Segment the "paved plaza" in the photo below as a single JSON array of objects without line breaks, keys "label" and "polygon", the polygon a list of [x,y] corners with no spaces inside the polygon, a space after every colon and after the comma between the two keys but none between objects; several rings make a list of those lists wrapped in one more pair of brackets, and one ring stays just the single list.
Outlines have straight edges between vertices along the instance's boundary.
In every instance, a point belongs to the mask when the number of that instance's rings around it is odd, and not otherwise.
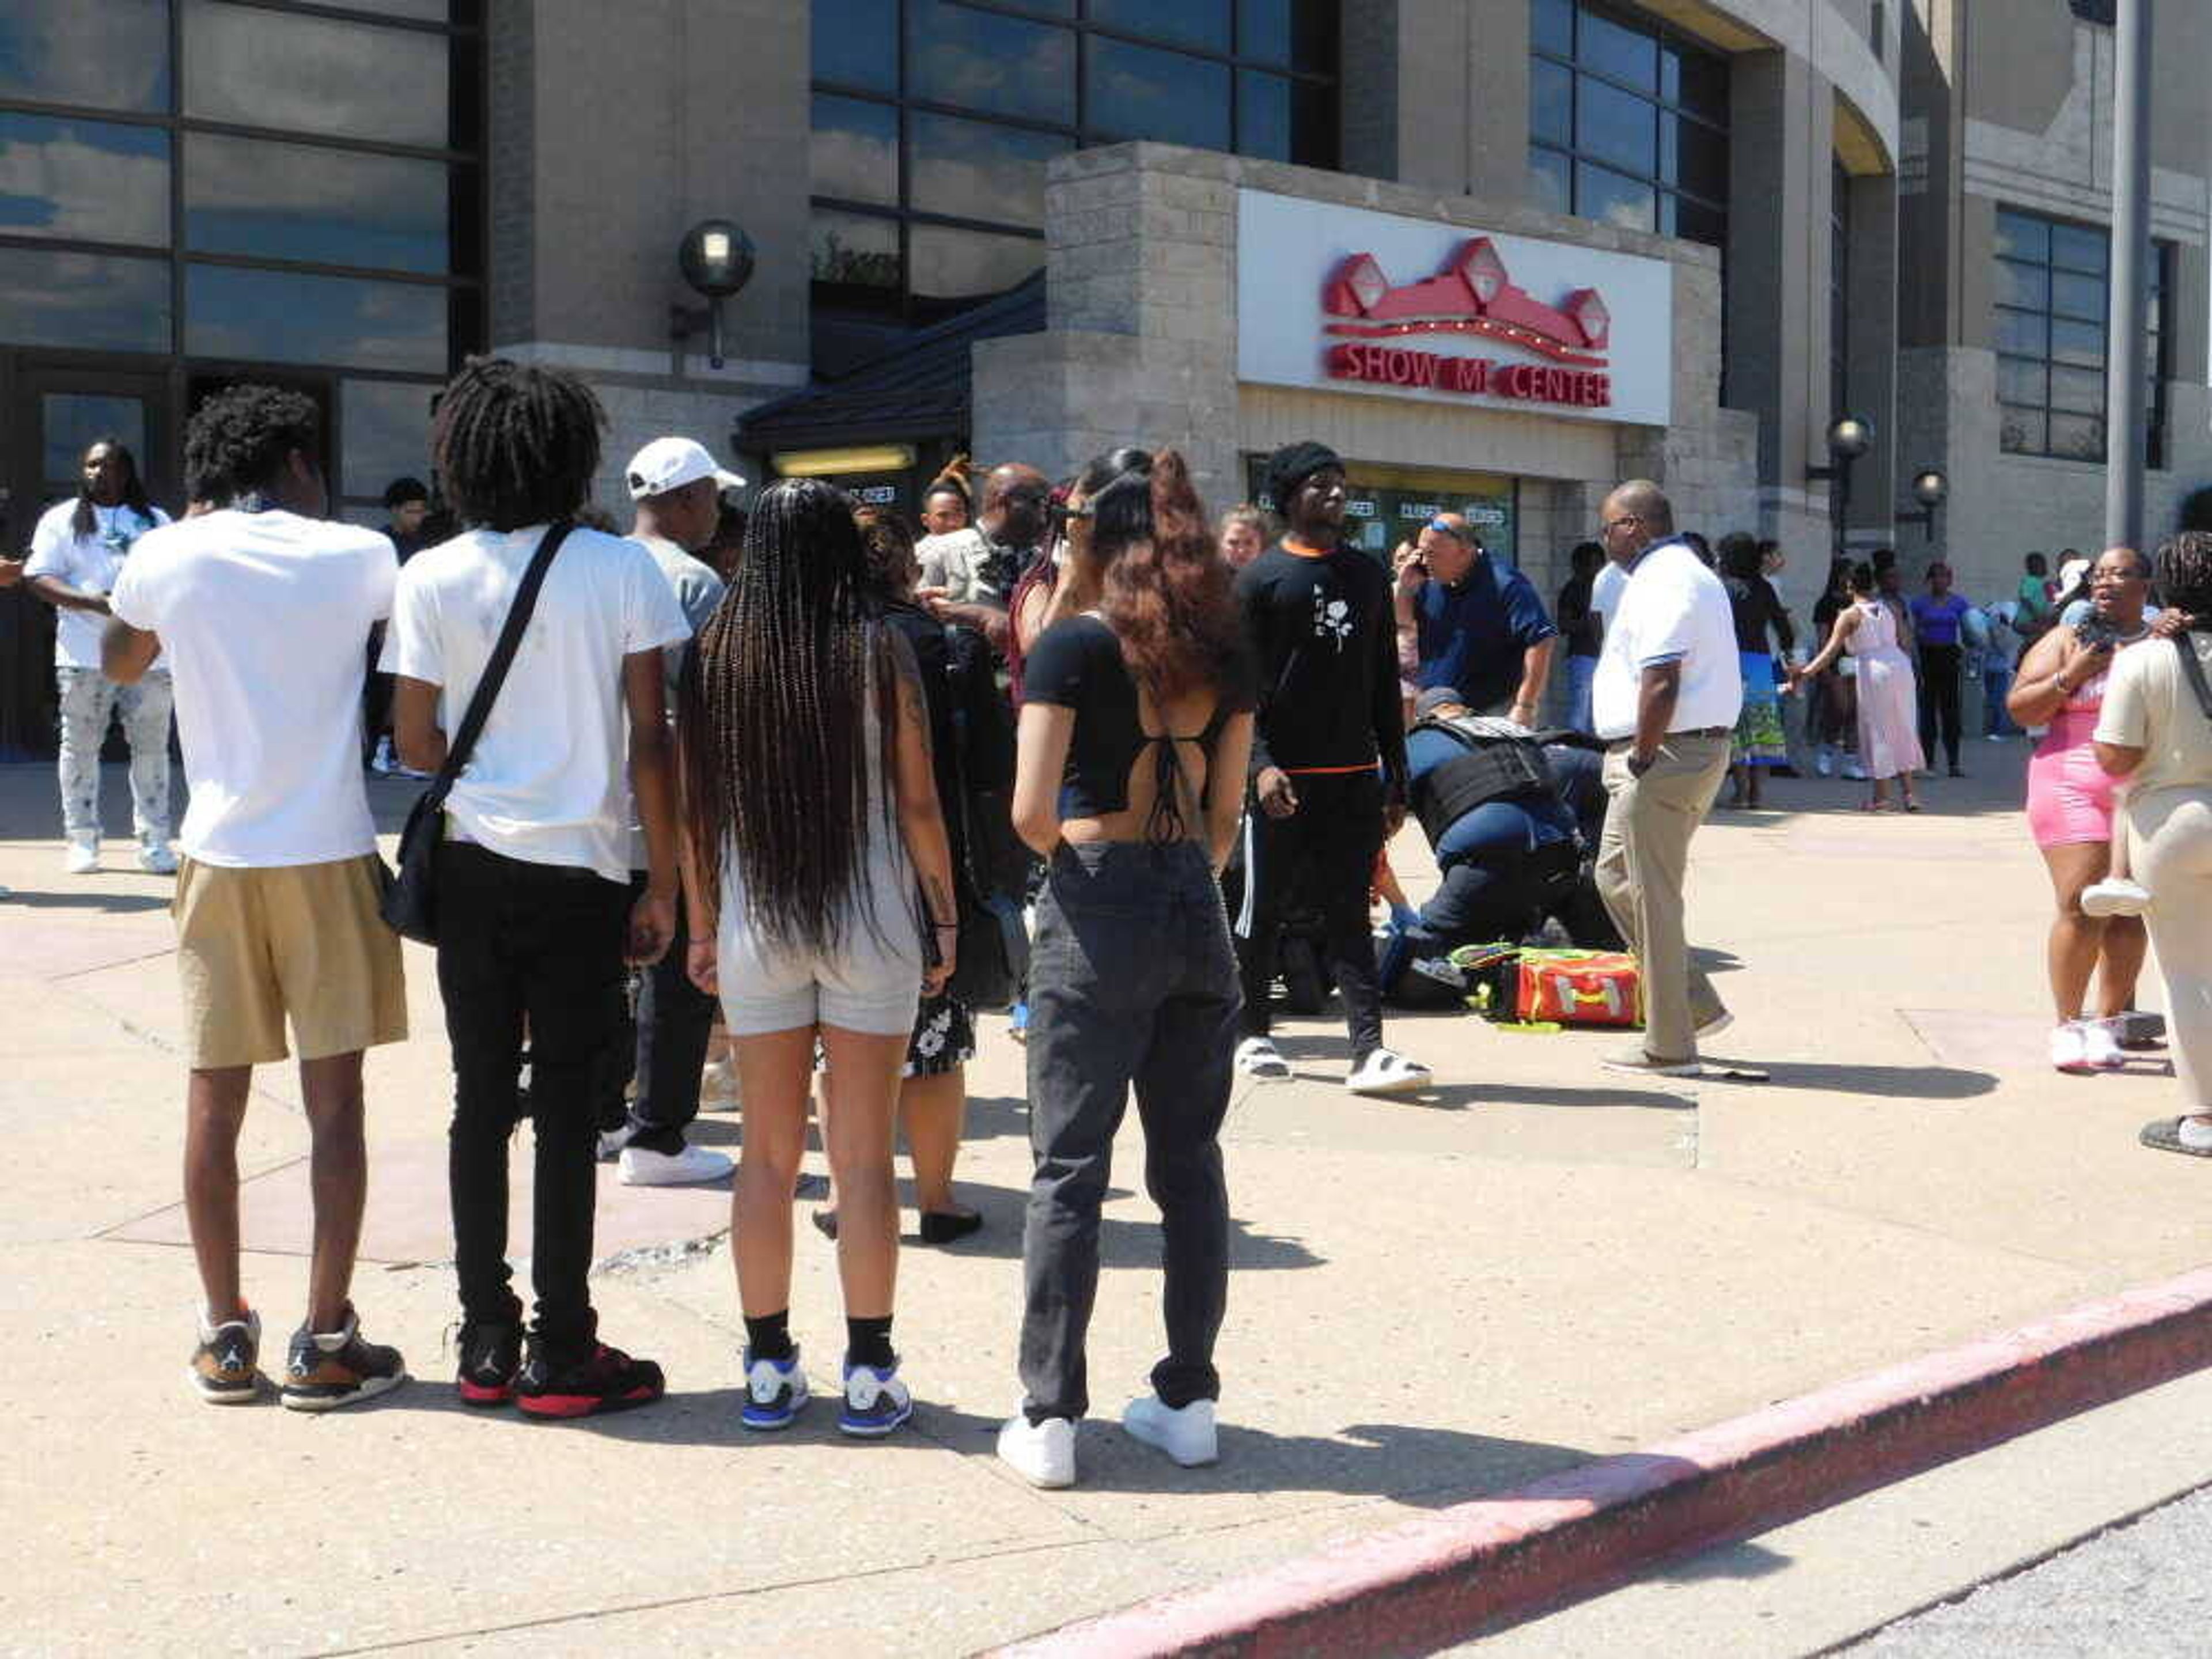
[{"label": "paved plaza", "polygon": [[[317,1420],[273,1408],[204,1411],[183,1388],[196,1287],[178,1203],[182,1083],[167,882],[134,872],[63,877],[49,770],[0,769],[0,994],[10,1013],[0,1095],[14,1146],[0,1233],[0,1333],[19,1357],[14,1455],[0,1464],[15,1559],[0,1583],[1,1647],[22,1651],[702,1651],[767,1646],[799,1654],[965,1654],[1673,1434],[2212,1258],[2205,1165],[2139,1149],[2136,1127],[2179,1107],[2162,1062],[2080,1079],[2044,1067],[2045,879],[2017,811],[2023,747],[1976,744],[1971,781],[1929,781],[1923,817],[1866,818],[1844,781],[1778,782],[1775,811],[1718,814],[1694,844],[1690,916],[1738,1018],[1713,1052],[1770,1070],[1771,1082],[1653,1087],[1600,1070],[1604,1036],[1523,1035],[1443,1015],[1394,1021],[1393,1042],[1436,1067],[1437,1087],[1418,1102],[1348,1097],[1334,1018],[1286,1024],[1295,1085],[1241,1091],[1224,1135],[1236,1225],[1219,1467],[1185,1473],[1123,1438],[1111,1419],[1157,1356],[1157,1241],[1133,1114],[1110,1204],[1078,1489],[1032,1492],[990,1455],[994,1425],[1014,1405],[1021,1206],[1028,1167],[1020,1050],[986,1020],[961,1186],[988,1224],[959,1246],[903,1254],[897,1338],[921,1406],[913,1425],[882,1445],[845,1441],[823,1405],[780,1437],[738,1427],[738,1320],[723,1190],[635,1191],[603,1176],[597,1296],[609,1339],[666,1364],[672,1397],[650,1411],[565,1427],[461,1412],[453,1398],[443,1139],[450,1079],[430,957],[408,948],[414,1038],[368,1060],[372,1192],[356,1297],[371,1334],[404,1348],[417,1381],[386,1401]],[[242,1145],[247,1291],[278,1343],[304,1297],[307,1139],[294,1075],[264,1068]],[[792,1319],[818,1389],[833,1382],[842,1333],[832,1249],[801,1225]],[[1394,852],[1417,897],[1433,878],[1413,836]],[[408,787],[375,784],[380,822],[396,829]],[[711,1114],[698,1138],[734,1151],[738,1120]]]}]

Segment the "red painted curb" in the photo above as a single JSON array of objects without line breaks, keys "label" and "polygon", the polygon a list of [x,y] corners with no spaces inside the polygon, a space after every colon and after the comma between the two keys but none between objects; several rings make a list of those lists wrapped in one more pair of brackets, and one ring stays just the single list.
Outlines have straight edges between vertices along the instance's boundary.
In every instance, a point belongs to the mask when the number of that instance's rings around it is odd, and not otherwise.
[{"label": "red painted curb", "polygon": [[2205,1269],[1851,1380],[1634,1453],[1595,1461],[1507,1492],[1441,1510],[1388,1531],[1342,1542],[1273,1568],[1078,1623],[1000,1650],[1007,1655],[1101,1659],[1193,1652],[1262,1656],[1423,1652],[1610,1587],[1654,1561],[1757,1532],[2212,1364],[2212,1269]]}]

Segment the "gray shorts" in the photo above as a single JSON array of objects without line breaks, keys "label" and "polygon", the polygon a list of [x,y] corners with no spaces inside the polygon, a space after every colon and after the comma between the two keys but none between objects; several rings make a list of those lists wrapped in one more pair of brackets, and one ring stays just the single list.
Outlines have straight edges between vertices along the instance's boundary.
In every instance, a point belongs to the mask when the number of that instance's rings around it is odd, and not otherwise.
[{"label": "gray shorts", "polygon": [[823,1025],[871,1035],[907,1036],[915,1026],[923,972],[918,927],[909,908],[878,903],[874,929],[861,922],[850,928],[836,952],[793,953],[767,944],[755,936],[739,909],[725,908],[717,952],[717,969],[726,1024],[732,1036],[757,1036]]}]

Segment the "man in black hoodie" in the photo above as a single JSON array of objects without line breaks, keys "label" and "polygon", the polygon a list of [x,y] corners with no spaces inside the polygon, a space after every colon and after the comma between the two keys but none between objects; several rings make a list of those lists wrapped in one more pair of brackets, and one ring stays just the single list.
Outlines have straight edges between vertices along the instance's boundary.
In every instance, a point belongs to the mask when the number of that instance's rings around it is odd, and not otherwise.
[{"label": "man in black hoodie", "polygon": [[1407,769],[1390,581],[1379,564],[1340,539],[1347,499],[1343,466],[1334,453],[1322,444],[1300,441],[1277,452],[1268,463],[1268,488],[1288,533],[1239,573],[1235,588],[1257,663],[1259,693],[1252,766],[1253,797],[1245,818],[1245,890],[1236,932],[1246,1004],[1238,1069],[1259,1081],[1288,1081],[1291,1069],[1271,1042],[1269,1000],[1283,913],[1294,891],[1311,891],[1322,906],[1329,966],[1345,1005],[1353,1058],[1346,1086],[1357,1094],[1388,1094],[1418,1090],[1431,1080],[1427,1069],[1383,1047],[1380,995],[1369,915],[1369,891],[1379,849],[1404,817]]}]

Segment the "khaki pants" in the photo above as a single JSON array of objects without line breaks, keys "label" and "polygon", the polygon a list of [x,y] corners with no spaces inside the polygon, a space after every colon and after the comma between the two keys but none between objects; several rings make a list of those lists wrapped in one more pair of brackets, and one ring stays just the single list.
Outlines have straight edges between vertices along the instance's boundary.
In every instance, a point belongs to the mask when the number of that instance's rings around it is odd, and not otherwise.
[{"label": "khaki pants", "polygon": [[2132,870],[2154,894],[2146,921],[2165,988],[2183,1114],[2212,1111],[2212,791],[2194,787],[2166,788],[2126,804]]},{"label": "khaki pants", "polygon": [[1595,870],[1602,902],[1640,964],[1645,1012],[1644,1050],[1654,1058],[1672,1062],[1696,1056],[1695,1029],[1722,1015],[1725,1008],[1705,975],[1690,963],[1684,925],[1684,887],[1688,846],[1727,773],[1730,738],[1680,734],[1668,737],[1651,769],[1639,779],[1629,773],[1629,744],[1617,743],[1607,754],[1603,776],[1610,801]]}]

